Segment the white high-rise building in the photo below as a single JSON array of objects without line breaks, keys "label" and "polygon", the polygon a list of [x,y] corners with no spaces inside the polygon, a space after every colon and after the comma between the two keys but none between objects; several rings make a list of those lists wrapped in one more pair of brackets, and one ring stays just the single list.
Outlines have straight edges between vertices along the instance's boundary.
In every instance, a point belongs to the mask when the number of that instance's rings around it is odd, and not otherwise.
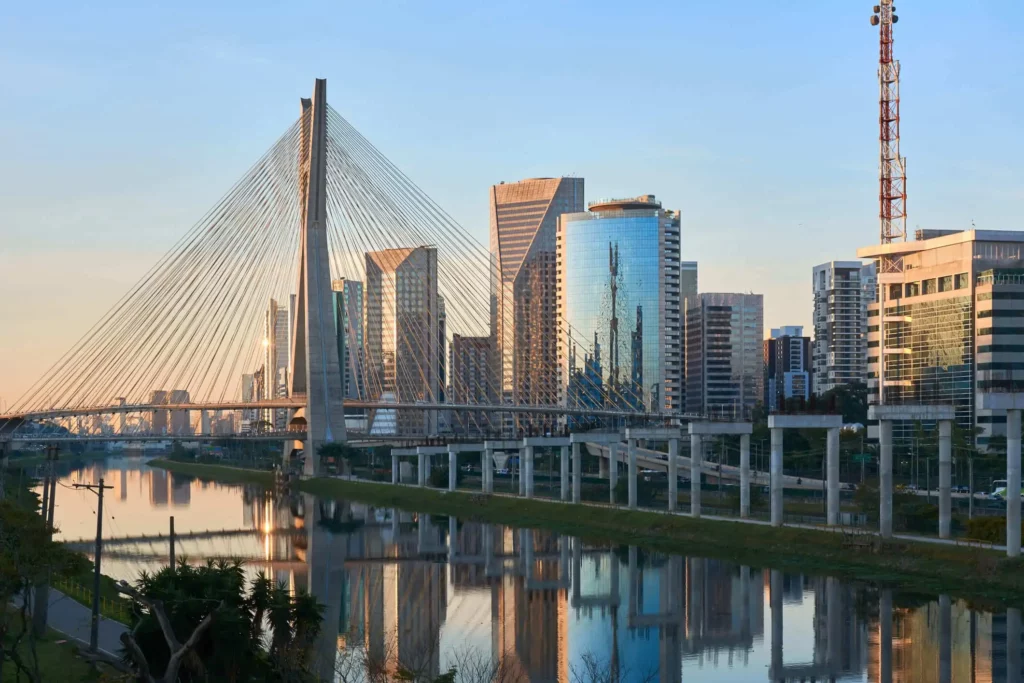
[{"label": "white high-rise building", "polygon": [[[289,311],[281,308],[275,299],[271,299],[265,316],[264,337],[264,394],[263,399],[286,398],[288,393],[289,343]],[[265,410],[265,419],[278,431],[286,430],[287,416],[287,409]]]},{"label": "white high-rise building", "polygon": [[873,264],[863,264],[859,261],[832,261],[814,267],[812,281],[814,309],[813,318],[814,333],[812,351],[814,390],[818,396],[838,386],[866,383],[867,373],[867,306],[875,297],[875,268]]}]

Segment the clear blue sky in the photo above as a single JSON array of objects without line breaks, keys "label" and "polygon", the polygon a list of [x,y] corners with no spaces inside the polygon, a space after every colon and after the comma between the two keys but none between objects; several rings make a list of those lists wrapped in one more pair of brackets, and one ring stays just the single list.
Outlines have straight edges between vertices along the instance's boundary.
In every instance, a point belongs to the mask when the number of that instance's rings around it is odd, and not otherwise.
[{"label": "clear blue sky", "polygon": [[[877,30],[868,25],[871,1],[589,2],[339,2],[307,3],[173,2],[74,3],[8,3],[0,12],[0,339],[0,400],[11,401],[97,319],[229,186],[293,120],[315,77],[327,77],[331,104],[481,240],[486,241],[488,184],[538,175],[578,174],[586,178],[588,199],[651,192],[684,214],[684,258],[698,260],[703,291],[753,291],[765,294],[765,327],[810,323],[810,268],[821,261],[853,258],[857,247],[877,240]],[[910,227],[1020,229],[1024,202],[1024,73],[1024,4],[1017,0],[970,2],[902,0],[895,49],[903,67],[903,152],[908,158]]]}]

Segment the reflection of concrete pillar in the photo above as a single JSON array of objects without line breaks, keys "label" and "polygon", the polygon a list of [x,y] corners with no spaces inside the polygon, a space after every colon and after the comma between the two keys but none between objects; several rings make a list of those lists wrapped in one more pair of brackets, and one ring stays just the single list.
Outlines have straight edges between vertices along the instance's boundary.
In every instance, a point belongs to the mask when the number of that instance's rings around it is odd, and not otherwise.
[{"label": "reflection of concrete pillar", "polygon": [[879,603],[879,643],[880,681],[887,682],[892,681],[892,594],[890,589],[881,589]]},{"label": "reflection of concrete pillar", "polygon": [[637,546],[628,546],[628,601],[627,612],[629,617],[635,617],[639,612],[638,604],[640,599],[637,589],[640,583],[641,579],[639,572]]},{"label": "reflection of concrete pillar", "polygon": [[571,579],[570,568],[570,548],[571,538],[563,535],[558,538],[559,552],[559,580],[563,583],[565,588],[568,588]]},{"label": "reflection of concrete pillar", "polygon": [[939,683],[951,683],[952,673],[952,627],[951,600],[948,595],[940,595],[938,600],[939,606]]},{"label": "reflection of concrete pillar", "polygon": [[1007,683],[1020,683],[1021,679],[1021,610],[1017,608],[1008,608],[1006,614],[1007,672]]},{"label": "reflection of concrete pillar", "polygon": [[952,421],[944,420],[939,422],[939,460],[938,464],[939,474],[939,538],[950,538],[951,532],[951,475],[952,453]]},{"label": "reflection of concrete pillar", "polygon": [[699,518],[701,514],[701,480],[703,448],[703,440],[701,435],[697,434],[690,434],[691,446],[690,491],[691,507],[691,515],[696,518]]},{"label": "reflection of concrete pillar", "polygon": [[420,514],[418,517],[417,538],[418,546],[418,552],[422,552],[427,549],[430,549],[433,544],[430,543],[429,531],[431,523],[429,514]]},{"label": "reflection of concrete pillar", "polygon": [[740,630],[742,635],[746,636],[752,634],[751,593],[751,584],[750,567],[746,565],[741,565],[740,570],[740,605],[741,613],[739,616]]},{"label": "reflection of concrete pillar", "polygon": [[399,478],[399,458],[397,454],[392,453],[391,459],[392,465],[392,484],[398,484]]},{"label": "reflection of concrete pillar", "polygon": [[[771,622],[771,665],[770,676],[773,680],[777,678],[781,679],[781,675],[783,664],[783,573],[778,570],[770,570],[770,600]],[[774,434],[778,430],[772,430]]]},{"label": "reflection of concrete pillar", "polygon": [[571,577],[573,602],[578,605],[581,595],[582,548],[582,541],[578,538],[572,538],[572,564]]},{"label": "reflection of concrete pillar", "polygon": [[453,562],[457,555],[457,537],[458,533],[457,520],[454,516],[449,516],[448,542],[449,548],[449,561]]},{"label": "reflection of concrete pillar", "polygon": [[827,525],[835,525],[839,523],[840,503],[839,461],[840,451],[840,432],[839,427],[827,429],[827,461],[826,465],[827,481]]},{"label": "reflection of concrete pillar", "polygon": [[417,453],[417,480],[418,486],[423,487],[426,485],[426,474],[425,455],[421,453]]},{"label": "reflection of concrete pillar", "polygon": [[890,538],[892,534],[892,497],[893,493],[892,472],[892,420],[879,420],[879,440],[880,448],[879,471],[880,517],[880,533],[883,538]]},{"label": "reflection of concrete pillar", "polygon": [[560,450],[560,499],[564,502],[569,500],[569,474],[570,470],[569,465],[569,446],[562,446]]},{"label": "reflection of concrete pillar", "polygon": [[489,524],[484,524],[482,527],[482,540],[484,559],[484,566],[485,576],[490,576],[494,565],[494,526]]},{"label": "reflection of concrete pillar", "polygon": [[827,662],[832,673],[836,672],[841,666],[843,660],[841,639],[842,623],[844,617],[840,601],[841,589],[838,578],[830,577],[826,579],[827,629]]},{"label": "reflection of concrete pillar", "polygon": [[636,439],[630,439],[627,441],[628,459],[627,479],[628,493],[628,505],[630,509],[637,509],[637,462]]},{"label": "reflection of concrete pillar", "polygon": [[1008,557],[1016,557],[1020,556],[1021,539],[1021,410],[1007,410],[1007,493],[1006,497],[1007,507],[1006,521],[1007,553]]},{"label": "reflection of concrete pillar", "polygon": [[618,481],[619,456],[618,455],[618,443],[611,443],[609,446],[609,474],[610,496],[610,501],[613,505],[616,504],[615,491]]},{"label": "reflection of concrete pillar", "polygon": [[527,446],[523,449],[525,462],[522,471],[524,472],[525,486],[525,497],[529,499],[534,497],[534,446]]},{"label": "reflection of concrete pillar", "polygon": [[455,450],[450,447],[448,455],[449,465],[449,491],[455,491],[457,487],[457,475],[458,471],[457,454]]},{"label": "reflection of concrete pillar", "polygon": [[742,434],[740,440],[740,517],[745,518],[749,517],[750,511],[750,445],[751,435],[747,434]]},{"label": "reflection of concrete pillar", "polygon": [[783,497],[784,493],[783,478],[783,443],[784,433],[782,428],[773,428],[771,433],[770,478],[770,494],[771,526],[778,527],[783,526]]},{"label": "reflection of concrete pillar", "polygon": [[522,554],[525,572],[525,576],[527,580],[532,580],[534,571],[534,540],[533,531],[528,529],[522,529],[521,534]]},{"label": "reflection of concrete pillar", "polygon": [[572,443],[572,502],[578,504],[581,500],[582,455],[580,443]]},{"label": "reflection of concrete pillar", "polygon": [[668,510],[672,512],[676,511],[678,503],[678,464],[677,460],[678,456],[679,442],[679,438],[671,438],[668,444]]}]

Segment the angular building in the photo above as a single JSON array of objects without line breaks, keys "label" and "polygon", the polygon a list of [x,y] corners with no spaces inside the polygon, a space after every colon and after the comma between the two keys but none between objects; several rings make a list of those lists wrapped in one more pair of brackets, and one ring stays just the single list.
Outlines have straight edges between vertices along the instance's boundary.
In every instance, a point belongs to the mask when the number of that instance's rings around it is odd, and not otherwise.
[{"label": "angular building", "polygon": [[[557,365],[558,323],[556,316],[556,233],[558,216],[583,210],[584,182],[583,178],[537,178],[491,186],[490,193],[490,248],[495,270],[492,295],[493,334],[496,338],[501,401],[516,404],[555,404],[558,399]],[[549,428],[553,419],[543,416],[521,416],[503,427],[508,430]]]},{"label": "angular building", "polygon": [[590,203],[588,212],[564,214],[559,220],[557,240],[558,298],[557,314],[561,325],[558,348],[560,400],[566,406],[676,413],[682,409],[683,342],[680,309],[680,212],[665,210],[652,194],[634,198]]},{"label": "angular building", "polygon": [[[265,316],[264,333],[264,360],[265,378],[262,399],[286,398],[288,394],[288,379],[290,347],[289,342],[289,311],[279,306],[275,299],[271,299]],[[265,410],[263,419],[271,425],[274,430],[281,431],[287,428],[288,411],[281,409],[276,410]]]},{"label": "angular building", "polygon": [[345,278],[332,281],[334,318],[338,339],[338,351],[342,375],[343,396],[347,399],[359,400],[365,395],[364,364],[365,360],[364,339],[364,290],[362,282]]},{"label": "angular building", "polygon": [[[163,435],[168,433],[169,421],[169,411],[165,410],[153,410],[151,418],[151,433],[155,435]],[[164,390],[154,390],[151,392],[150,405],[164,405],[168,403],[168,392]]]},{"label": "angular building", "polygon": [[810,352],[810,338],[803,336],[803,326],[787,326],[780,328],[773,328],[769,339],[764,340],[765,393],[764,404],[770,412],[784,406],[785,399],[798,398],[808,400],[811,394],[812,380]]},{"label": "angular building", "polygon": [[867,343],[867,306],[875,297],[875,266],[857,261],[832,261],[814,267],[812,277],[814,338],[812,348],[812,370],[814,377],[814,393],[821,395],[838,386],[862,384],[866,381]]},{"label": "angular building", "polygon": [[763,397],[764,368],[763,363],[763,296],[758,294],[702,293],[688,301],[686,323],[686,412],[710,416],[749,418],[754,407]]},{"label": "angular building", "polygon": [[[879,276],[878,299],[869,305],[867,331],[869,401],[890,404],[941,404],[954,406],[957,425],[969,435],[978,430],[977,445],[985,448],[993,436],[1006,436],[1006,416],[978,406],[978,398],[987,392],[1021,391],[1024,386],[1024,261],[1024,231],[919,231],[917,240],[858,249],[859,258],[885,259],[888,268]],[[894,422],[893,441],[912,439],[916,425]],[[879,316],[884,307],[884,322]]]},{"label": "angular building", "polygon": [[[495,404],[497,400],[496,391],[497,385],[493,376],[494,360],[494,343],[492,337],[468,337],[457,334],[453,334],[449,349],[448,375],[450,379],[449,398],[450,402],[456,404]],[[488,435],[497,425],[493,425],[488,413],[481,411],[453,411],[451,418],[451,430],[457,435]]]},{"label": "angular building", "polygon": [[[437,251],[434,247],[421,246],[369,252],[365,256],[365,332],[366,386],[368,400],[404,403],[436,403],[440,396],[438,371],[439,312],[437,285]],[[437,433],[437,411],[415,410],[399,410],[394,424],[398,434],[422,434],[433,435]]]}]

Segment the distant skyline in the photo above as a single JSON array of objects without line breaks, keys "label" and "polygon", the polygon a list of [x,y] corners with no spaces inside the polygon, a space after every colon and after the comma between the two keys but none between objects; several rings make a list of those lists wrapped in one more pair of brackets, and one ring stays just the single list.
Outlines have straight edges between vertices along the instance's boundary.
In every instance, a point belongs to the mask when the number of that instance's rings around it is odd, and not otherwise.
[{"label": "distant skyline", "polygon": [[[484,245],[488,244],[488,186],[535,176],[577,175],[586,178],[586,199],[654,193],[666,208],[682,210],[682,260],[699,260],[701,291],[763,293],[765,331],[784,325],[811,327],[811,268],[825,261],[855,259],[857,247],[877,242],[877,31],[868,24],[872,3],[768,3],[740,0],[730,3],[612,2],[516,3],[305,3],[299,6],[184,1],[173,5],[30,3],[5,7],[0,33],[0,282],[0,409],[13,401],[84,334],[233,183],[298,115],[298,98],[308,96],[314,77],[327,77],[331,104]],[[1024,4],[1010,0],[966,3],[905,1],[898,4],[895,51],[902,64],[902,151],[908,158],[908,229],[1020,229],[1024,197],[1024,137],[1021,133]]]}]

